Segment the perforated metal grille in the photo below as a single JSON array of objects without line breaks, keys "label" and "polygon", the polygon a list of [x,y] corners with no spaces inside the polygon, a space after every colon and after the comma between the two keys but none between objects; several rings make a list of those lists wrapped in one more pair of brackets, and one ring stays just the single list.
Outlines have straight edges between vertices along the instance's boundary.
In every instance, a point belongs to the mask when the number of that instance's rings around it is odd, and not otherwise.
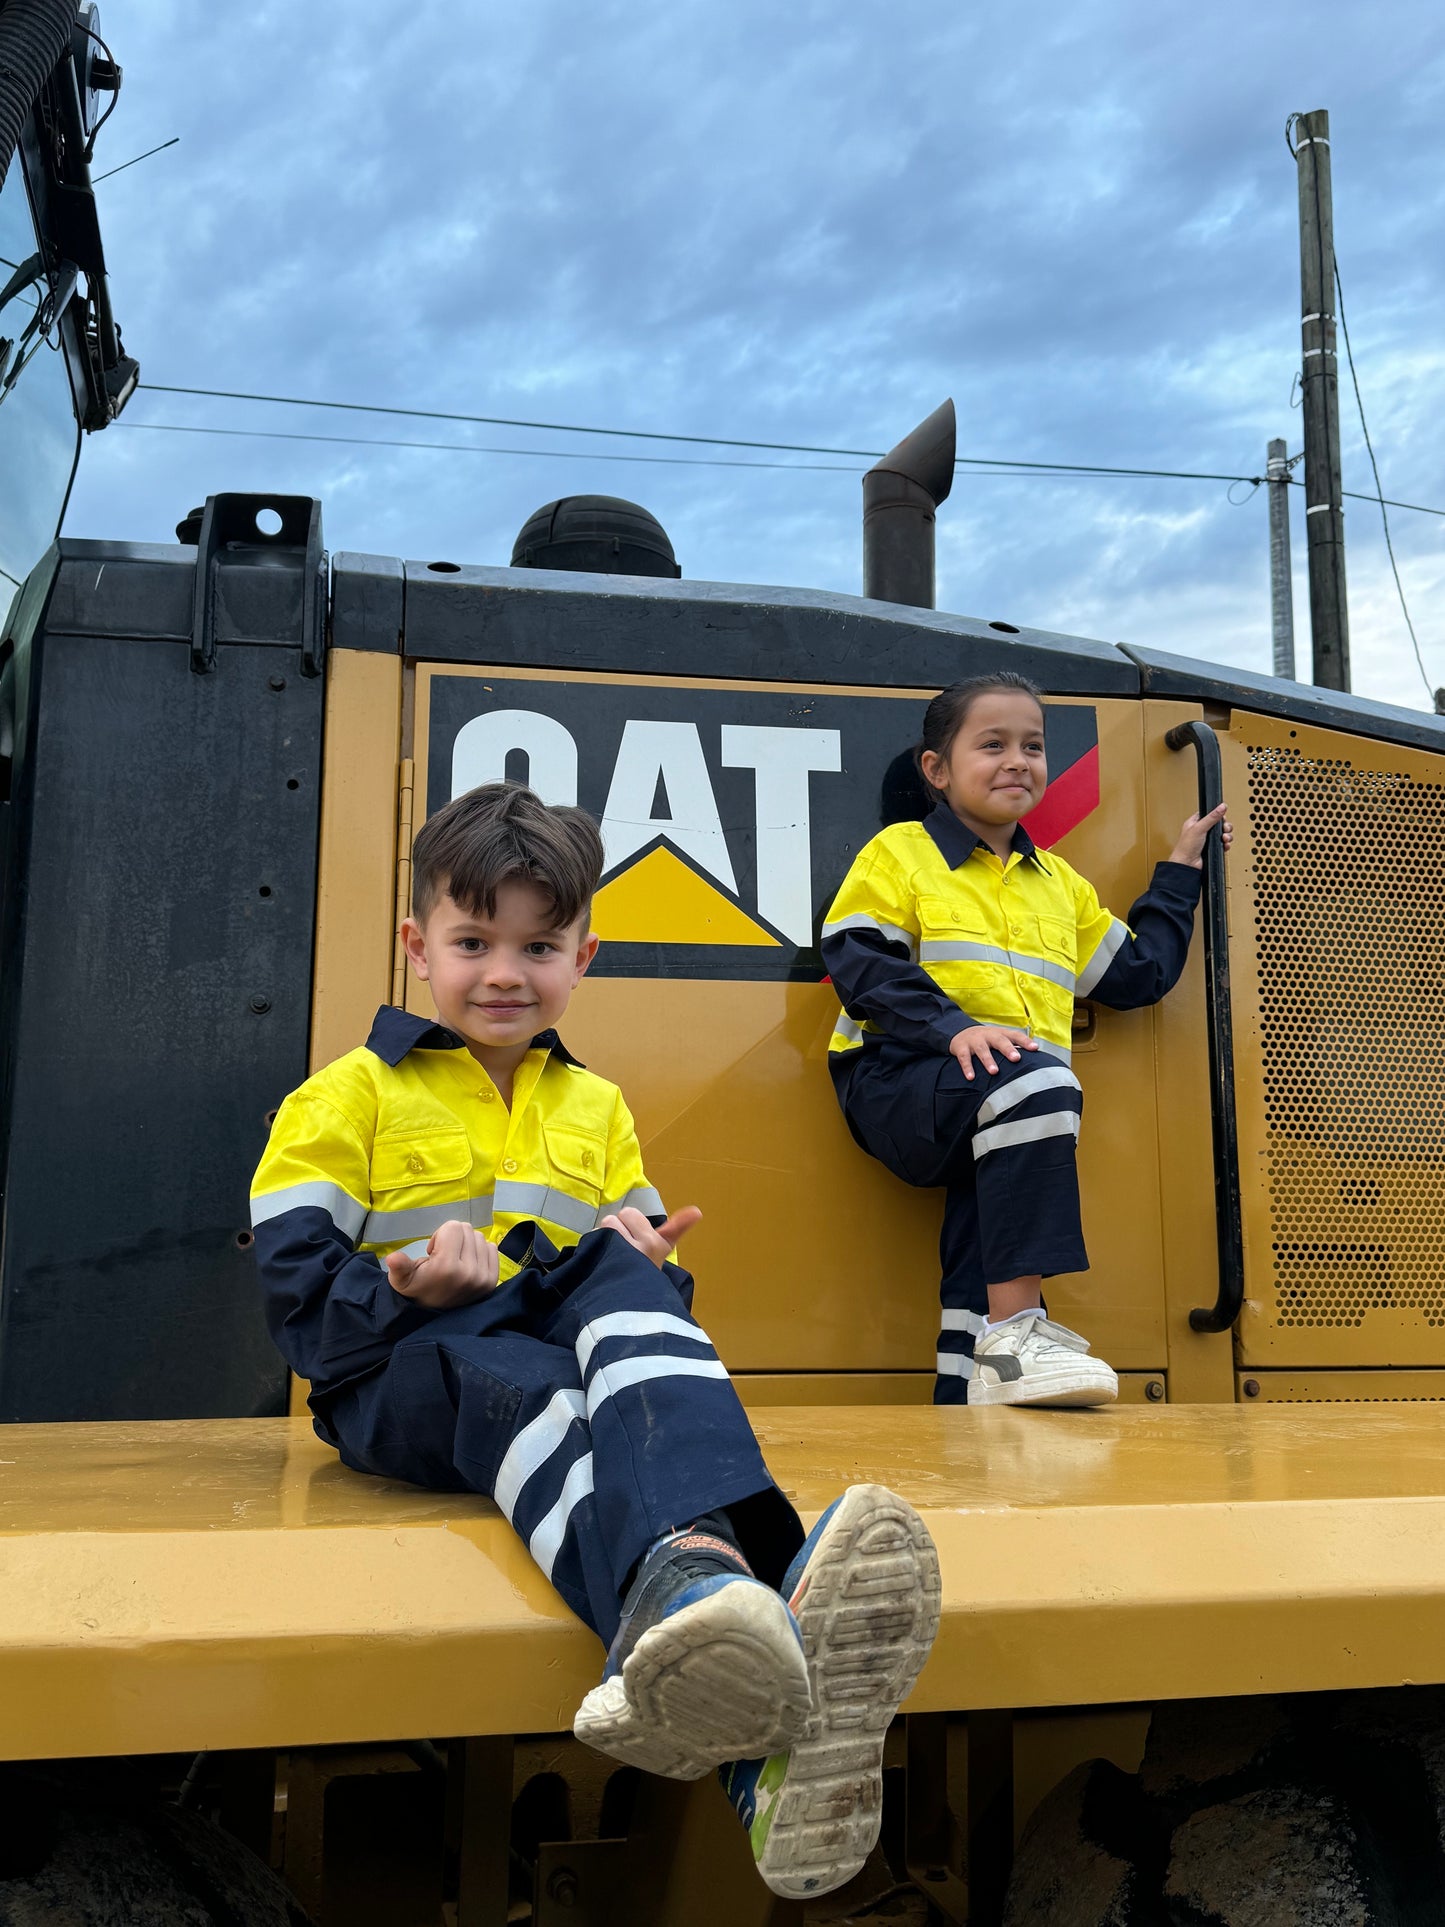
[{"label": "perforated metal grille", "polygon": [[1263,1063],[1275,1322],[1280,1327],[1360,1327],[1376,1312],[1407,1313],[1429,1326],[1445,1326],[1445,785],[1262,742],[1248,746],[1260,1029]]}]

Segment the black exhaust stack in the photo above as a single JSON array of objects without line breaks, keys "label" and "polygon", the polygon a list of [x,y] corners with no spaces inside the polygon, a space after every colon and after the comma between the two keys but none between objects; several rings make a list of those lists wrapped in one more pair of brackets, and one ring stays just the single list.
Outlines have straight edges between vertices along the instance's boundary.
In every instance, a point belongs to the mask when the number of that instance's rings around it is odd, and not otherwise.
[{"label": "black exhaust stack", "polygon": [[935,510],[950,493],[954,474],[956,423],[954,403],[950,398],[891,450],[863,479],[863,596],[907,606],[935,607]]}]

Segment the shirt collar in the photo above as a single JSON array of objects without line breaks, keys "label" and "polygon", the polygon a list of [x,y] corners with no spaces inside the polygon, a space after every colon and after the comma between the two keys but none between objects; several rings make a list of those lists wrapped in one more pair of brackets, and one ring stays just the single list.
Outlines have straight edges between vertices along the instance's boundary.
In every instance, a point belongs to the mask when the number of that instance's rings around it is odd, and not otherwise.
[{"label": "shirt collar", "polygon": [[[409,1013],[393,1006],[383,1006],[378,1011],[365,1047],[391,1067],[396,1067],[413,1049],[460,1049],[465,1047],[464,1038],[439,1022]],[[570,1066],[581,1069],[586,1067],[565,1048],[555,1028],[549,1028],[532,1037],[531,1048],[543,1048]]]},{"label": "shirt collar", "polygon": [[[934,807],[924,821],[924,827],[951,869],[959,868],[977,849],[988,848],[954,813],[944,802]],[[1011,842],[1012,849],[1024,860],[1031,861],[1047,875],[1047,870],[1031,837],[1020,822],[1015,828]]]}]

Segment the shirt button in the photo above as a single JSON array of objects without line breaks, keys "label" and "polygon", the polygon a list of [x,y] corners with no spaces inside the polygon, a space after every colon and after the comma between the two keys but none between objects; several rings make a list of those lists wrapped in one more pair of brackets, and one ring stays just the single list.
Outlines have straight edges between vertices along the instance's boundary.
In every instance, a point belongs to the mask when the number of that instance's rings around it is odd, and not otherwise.
[{"label": "shirt button", "polygon": [[588,1150],[584,1150],[581,1155],[581,1162],[584,1168],[590,1169],[594,1163],[594,1155],[592,1151]]},{"label": "shirt button", "polygon": [[495,1094],[491,1087],[478,1089],[477,1095],[478,1099],[483,1102],[492,1102]]},{"label": "shirt button", "polygon": [[408,1162],[410,1170],[415,1173],[420,1173],[424,1168],[424,1160],[419,1154],[413,1153],[409,1158]]},{"label": "shirt button", "polygon": [[1011,935],[1012,934],[1016,936],[1022,934],[1022,927],[1016,924],[1010,926]]},{"label": "shirt button", "polygon": [[501,1163],[501,1168],[503,1172],[510,1174],[516,1172],[519,1167],[518,1162],[515,1158],[508,1157],[503,1159]]}]

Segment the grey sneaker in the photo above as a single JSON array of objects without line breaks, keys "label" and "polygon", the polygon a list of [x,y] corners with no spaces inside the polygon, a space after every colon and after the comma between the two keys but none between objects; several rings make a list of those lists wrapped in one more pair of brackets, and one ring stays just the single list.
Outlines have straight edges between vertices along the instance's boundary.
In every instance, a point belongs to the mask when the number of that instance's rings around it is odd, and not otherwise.
[{"label": "grey sneaker", "polygon": [[969,1405],[1037,1405],[1055,1407],[1092,1407],[1114,1402],[1119,1392],[1116,1374],[1105,1362],[1090,1355],[1088,1341],[1039,1312],[1035,1316],[1016,1318],[977,1339],[974,1352],[974,1375],[969,1379],[968,1400]]}]

